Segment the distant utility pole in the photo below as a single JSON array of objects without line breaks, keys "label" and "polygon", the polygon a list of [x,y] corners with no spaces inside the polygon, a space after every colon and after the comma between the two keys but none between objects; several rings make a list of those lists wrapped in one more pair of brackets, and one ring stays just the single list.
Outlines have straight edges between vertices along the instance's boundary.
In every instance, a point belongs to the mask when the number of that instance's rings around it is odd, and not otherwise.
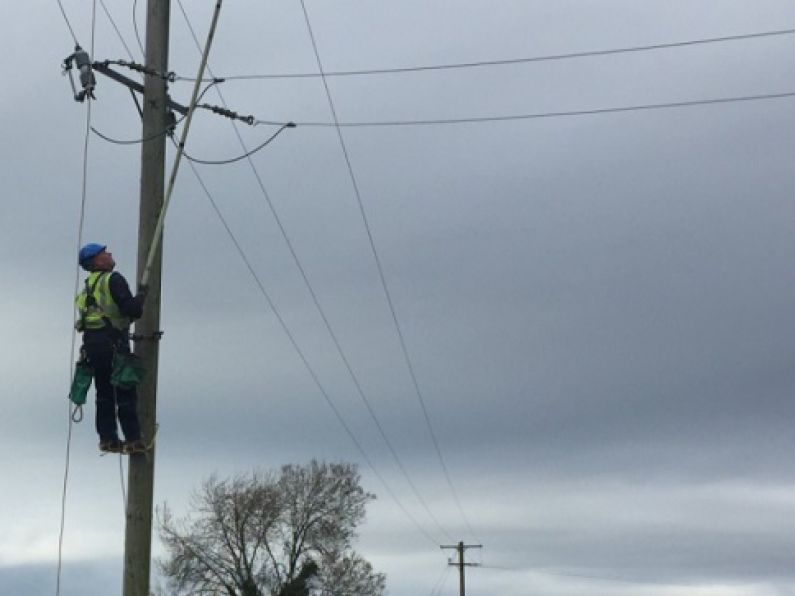
[{"label": "distant utility pole", "polygon": [[452,566],[457,566],[459,569],[460,596],[465,596],[465,567],[469,566],[473,567],[479,565],[475,563],[465,563],[465,550],[472,548],[482,548],[482,545],[467,545],[460,541],[457,545],[443,545],[439,547],[442,549],[453,549],[457,551],[458,555],[458,561],[456,562],[450,561],[448,564]]},{"label": "distant utility pole", "polygon": [[[151,443],[151,449],[143,454],[129,456],[129,465],[124,564],[123,596],[149,596],[155,451],[154,437],[156,426],[156,397],[159,344],[162,249],[158,248],[148,283],[148,294],[143,315],[137,322],[135,353],[141,357],[148,375],[138,387],[139,397],[138,410],[144,439]],[[147,139],[142,146],[137,279],[141,280],[164,198],[166,135],[162,133],[169,127],[166,82],[162,77],[146,76],[144,84],[143,109],[143,138]],[[161,73],[168,72],[168,57],[170,10],[170,0],[148,0],[147,11],[145,64],[148,68]]]}]

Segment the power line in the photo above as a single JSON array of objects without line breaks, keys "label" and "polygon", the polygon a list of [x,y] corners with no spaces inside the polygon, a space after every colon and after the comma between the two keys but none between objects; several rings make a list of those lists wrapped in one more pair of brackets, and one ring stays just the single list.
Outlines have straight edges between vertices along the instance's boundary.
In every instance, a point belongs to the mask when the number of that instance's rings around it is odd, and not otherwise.
[{"label": "power line", "polygon": [[[388,286],[363,203],[357,180],[341,129],[337,124],[336,130],[359,209],[366,231],[383,290],[389,307],[406,364],[428,428],[437,455],[452,495],[462,517],[470,532],[474,536],[474,532],[464,511],[445,462],[422,394],[398,319]],[[311,23],[304,0],[300,0],[302,10],[320,74],[324,73],[322,62]],[[339,122],[332,95],[325,76],[321,76],[329,106],[335,123]]]},{"label": "power line", "polygon": [[63,5],[62,0],[57,0],[58,5],[66,25],[73,39],[75,46],[79,45],[76,35]]},{"label": "power line", "polygon": [[117,139],[104,134],[92,126],[91,131],[96,135],[102,139],[113,144],[122,145],[130,145],[141,144],[158,138],[166,135],[170,135],[173,131],[173,127],[172,127],[148,137],[138,139],[128,140]]},{"label": "power line", "polygon": [[[208,160],[196,158],[183,151],[183,154],[186,159],[195,163],[206,165],[227,165],[244,159],[258,152],[269,144],[286,128],[290,127],[290,122],[280,128],[261,144],[244,154],[236,157],[222,160]],[[141,144],[154,139],[167,135],[172,135],[175,127],[178,122],[174,125],[170,126],[165,130],[145,138],[129,140],[116,139],[101,132],[92,126],[91,131],[102,139],[113,144],[122,145],[128,145]]]},{"label": "power line", "polygon": [[429,596],[441,596],[443,590],[451,571],[452,567],[449,565],[445,565],[445,566],[437,581],[436,581],[432,590]]},{"label": "power line", "polygon": [[130,58],[133,59],[133,55],[129,47],[125,41],[116,23],[104,2],[104,0],[99,0],[102,8],[105,14],[112,26]]},{"label": "power line", "polygon": [[[384,431],[382,426],[362,389],[361,385],[348,360],[312,285],[289,236],[273,203],[253,160],[247,159],[262,194],[281,233],[314,303],[339,354],[357,390],[358,394],[363,402],[403,475],[418,500],[435,524],[443,534],[449,536],[433,514],[413,482]],[[180,0],[179,5],[195,42],[198,42],[197,38],[182,4]],[[232,126],[239,141],[245,152],[246,145],[236,126]],[[217,92],[222,103],[226,107],[225,97],[219,88]]]},{"label": "power line", "polygon": [[[444,535],[448,535],[430,511],[408,475],[403,465],[385,434],[362,389],[360,384],[347,359],[313,288],[267,191],[260,175],[250,156],[246,156],[255,178],[299,270],[317,309],[360,395],[374,420],[383,438],[413,491],[431,518]],[[427,539],[431,537],[407,510],[377,470],[351,431],[325,391],[286,327],[286,323],[276,314],[307,368],[343,427],[349,435],[376,476],[399,507]],[[243,252],[210,195],[205,185],[200,181],[205,192],[245,261],[250,273],[258,279]],[[181,1],[177,1],[194,41],[198,42],[193,27]],[[243,150],[248,150],[234,122],[231,122]],[[226,102],[220,89],[216,89],[222,102],[226,107]],[[266,299],[275,313],[275,307],[265,292]],[[191,163],[192,170],[198,177],[198,173]],[[258,286],[264,292],[262,285],[257,281]],[[213,74],[208,65],[208,71]]]},{"label": "power line", "polygon": [[[171,124],[165,129],[148,137],[129,140],[117,139],[103,133],[92,126],[91,131],[102,139],[113,144],[122,145],[130,145],[141,144],[158,138],[162,136],[173,134],[177,126],[185,119],[187,114],[185,114]],[[201,163],[207,163],[211,164],[222,163],[230,163],[242,158],[236,158],[221,162],[217,162],[198,160],[189,156],[183,152],[187,159]],[[210,88],[217,84],[217,81],[213,81],[205,87],[198,97],[197,101],[201,100]],[[276,135],[274,135],[254,151],[256,151],[268,144]],[[280,128],[279,132],[286,127],[295,126],[294,124],[288,123]],[[122,43],[126,46],[123,38],[117,28],[117,33]],[[134,99],[137,99],[132,88],[131,91]],[[198,104],[196,108],[207,107]]]},{"label": "power line", "polygon": [[[374,121],[366,122],[322,122],[314,121],[284,122],[255,119],[252,124],[259,125],[317,127],[385,127],[450,125],[582,116],[647,110],[666,109],[788,98],[795,96],[795,92],[765,94],[673,102],[540,113],[454,118]],[[795,29],[779,30],[685,41],[627,48],[555,55],[531,58],[417,67],[405,69],[385,69],[365,71],[344,71],[325,73],[325,76],[342,76],[358,74],[372,74],[421,70],[433,70],[552,60],[661,49],[793,34]],[[118,37],[132,59],[132,54],[103,0],[99,0]],[[198,163],[209,165],[219,165],[233,163],[248,156],[244,155],[226,160],[204,160],[188,157]],[[205,80],[210,83],[202,93],[202,97],[215,84],[240,77],[213,77]],[[134,144],[144,140],[123,141],[111,138],[92,129],[99,136],[107,141],[119,144]],[[266,75],[271,78],[282,77],[322,77],[317,72],[293,75]],[[135,16],[137,0],[133,2],[133,20],[139,45],[141,44]],[[269,143],[270,139],[249,154],[255,153]],[[189,80],[170,73],[175,80]]]},{"label": "power line", "polygon": [[[340,77],[393,74],[475,68],[531,63],[613,55],[627,53],[652,51],[701,45],[788,35],[795,34],[795,28],[769,31],[681,41],[610,49],[585,51],[520,58],[453,63],[433,65],[422,65],[405,67],[334,71],[326,72],[322,75],[318,73],[252,74],[246,75],[233,75],[222,77],[228,80],[249,80],[305,78]],[[179,76],[177,80],[190,80]]]},{"label": "power line", "polygon": [[221,223],[257,287],[269,306],[312,379],[339,422],[373,473],[399,508],[428,541],[435,543],[434,539],[430,535],[408,511],[381,474],[377,470],[374,464],[353,432],[344,419],[303,352],[253,267],[246,253],[227,222],[216,202],[193,163],[189,162],[189,165]]},{"label": "power line", "polygon": [[138,0],[134,0],[132,6],[132,19],[135,36],[138,45],[142,56],[143,56],[145,60],[145,52],[139,31],[137,20],[137,6]]},{"label": "power line", "polygon": [[[296,121],[296,125],[300,127],[323,127],[344,128],[448,125],[481,123],[582,116],[637,111],[679,108],[720,104],[790,98],[795,96],[795,91],[753,95],[702,99],[663,103],[645,104],[639,105],[537,113],[455,118],[402,120],[335,122],[313,121]],[[256,120],[257,124],[279,125],[283,123],[278,121],[264,120]]]},{"label": "power line", "polygon": [[287,123],[279,128],[278,130],[262,143],[253,149],[252,150],[248,150],[242,155],[233,158],[222,160],[205,160],[192,157],[186,153],[184,153],[186,159],[195,163],[207,165],[227,165],[250,157],[268,145],[286,128],[295,127],[294,123]]}]

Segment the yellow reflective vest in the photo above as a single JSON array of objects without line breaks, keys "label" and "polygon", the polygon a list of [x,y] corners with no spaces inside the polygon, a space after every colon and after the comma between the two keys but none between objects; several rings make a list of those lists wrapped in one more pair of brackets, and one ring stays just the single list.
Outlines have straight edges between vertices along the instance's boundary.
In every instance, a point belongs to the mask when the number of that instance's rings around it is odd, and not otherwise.
[{"label": "yellow reflective vest", "polygon": [[113,272],[100,271],[90,273],[86,280],[84,290],[76,297],[75,301],[79,316],[76,327],[80,331],[105,329],[108,323],[112,328],[123,331],[129,328],[131,322],[130,318],[123,315],[120,311],[111,294],[110,287],[110,278]]}]

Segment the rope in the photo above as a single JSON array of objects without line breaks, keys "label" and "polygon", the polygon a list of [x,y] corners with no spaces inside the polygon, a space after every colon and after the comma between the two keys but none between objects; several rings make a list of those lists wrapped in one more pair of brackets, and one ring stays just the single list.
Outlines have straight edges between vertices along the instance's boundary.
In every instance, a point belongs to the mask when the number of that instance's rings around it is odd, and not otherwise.
[{"label": "rope", "polygon": [[123,504],[123,510],[126,516],[127,500],[127,495],[125,483],[124,479],[123,458],[123,454],[119,452],[119,464],[120,482],[122,494]]},{"label": "rope", "polygon": [[[60,516],[56,586],[55,596],[60,596],[61,590],[61,580],[63,561],[63,542],[64,536],[69,473],[73,425],[83,420],[82,406],[76,406],[73,411],[68,401],[68,425]],[[85,211],[87,195],[88,165],[88,156],[91,122],[91,113],[92,99],[87,94],[86,122],[83,151],[83,157],[81,199],[77,239],[77,253],[82,243],[85,218]],[[75,324],[77,320],[74,316],[71,335],[71,347],[69,363],[70,386],[74,379],[74,366],[76,339],[77,332]],[[91,51],[93,56],[96,24],[96,0],[92,4],[91,45]],[[77,294],[79,288],[80,268],[79,263],[76,268],[73,296]]]},{"label": "rope", "polygon": [[78,404],[72,411],[70,416],[70,420],[75,423],[79,423],[82,422],[84,416],[83,413],[83,406]]},{"label": "rope", "polygon": [[[72,411],[71,405],[68,401],[69,416],[61,503],[57,567],[56,589],[55,596],[60,596],[61,584],[63,545],[70,462],[72,431],[74,424],[82,421],[83,415],[82,406],[78,406]],[[77,241],[77,252],[82,244],[87,194],[88,166],[88,155],[90,134],[92,106],[92,99],[87,94],[86,122],[83,151],[82,183],[81,188],[81,202],[79,218]],[[77,319],[74,315],[71,336],[71,347],[69,363],[70,386],[74,379],[74,363],[77,330],[75,324]],[[92,4],[91,41],[91,51],[93,56],[96,27],[96,0]],[[76,268],[73,296],[77,294],[80,280],[80,268],[79,263]],[[71,31],[71,26],[64,12],[64,16]],[[59,1],[63,12],[63,7]]]},{"label": "rope", "polygon": [[157,434],[159,430],[159,424],[155,422],[154,432],[151,441],[147,444],[145,444],[145,451],[149,451],[153,449],[155,445]]},{"label": "rope", "polygon": [[[152,438],[149,443],[144,443],[144,447],[143,451],[136,453],[145,453],[152,450],[154,447],[157,433],[159,429],[159,424],[156,423],[154,433]],[[116,451],[108,451],[100,453],[100,457],[104,457],[110,453],[116,453]],[[124,450],[123,446],[121,451],[117,452],[121,455],[130,455],[130,453]]]}]

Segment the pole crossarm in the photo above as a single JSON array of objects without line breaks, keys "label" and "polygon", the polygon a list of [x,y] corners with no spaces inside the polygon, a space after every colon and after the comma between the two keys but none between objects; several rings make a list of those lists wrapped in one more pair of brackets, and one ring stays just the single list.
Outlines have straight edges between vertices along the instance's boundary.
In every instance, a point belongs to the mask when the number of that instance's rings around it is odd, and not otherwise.
[{"label": "pole crossarm", "polygon": [[478,548],[484,548],[479,544],[466,545],[463,541],[455,545],[440,545],[441,550],[447,549],[456,550],[458,554],[458,562],[449,561],[447,565],[459,567],[459,572],[460,596],[465,596],[465,568],[479,566],[479,564],[465,562],[465,553],[467,549]]},{"label": "pole crossarm", "polygon": [[176,73],[172,72],[165,73],[165,74],[153,69],[151,69],[142,64],[137,63],[133,61],[128,61],[119,59],[121,60],[106,60],[102,62],[106,65],[116,65],[128,68],[140,73],[162,78],[168,82],[175,82],[176,78]]},{"label": "pole crossarm", "polygon": [[[121,63],[124,61],[112,61],[106,60],[92,63],[93,69],[109,78],[126,86],[132,91],[144,95],[144,85],[110,68],[110,64],[119,64],[129,66],[137,63]],[[240,121],[248,125],[253,126],[258,122],[253,115],[244,115],[237,112],[220,106],[203,103],[194,107],[207,110],[215,114],[231,119]],[[174,102],[168,95],[165,102],[170,109],[186,117],[190,107]],[[169,80],[156,72],[142,69],[134,69],[149,75]],[[223,79],[215,79],[212,84],[223,82]],[[295,127],[290,122],[287,127]]]},{"label": "pole crossarm", "polygon": [[[144,85],[117,72],[108,66],[109,62],[93,62],[93,68],[94,70],[126,86],[133,91],[143,95],[144,91]],[[188,107],[182,105],[174,101],[167,97],[166,102],[167,106],[174,111],[186,116],[188,112]]]}]

